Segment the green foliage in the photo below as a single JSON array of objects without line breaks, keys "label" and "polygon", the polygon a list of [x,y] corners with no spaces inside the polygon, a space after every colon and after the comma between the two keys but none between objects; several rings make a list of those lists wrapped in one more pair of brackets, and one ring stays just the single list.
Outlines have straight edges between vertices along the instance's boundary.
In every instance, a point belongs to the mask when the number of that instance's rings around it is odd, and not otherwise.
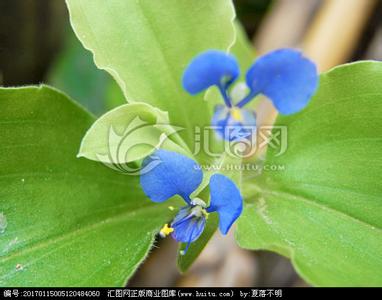
[{"label": "green foliage", "polygon": [[[93,52],[97,66],[108,71],[114,76],[124,92],[129,102],[144,101],[168,113],[170,124],[185,129],[178,132],[186,144],[180,141],[176,133],[174,137],[186,152],[192,150],[194,146],[194,126],[205,126],[210,124],[212,112],[202,95],[196,97],[190,96],[182,89],[181,78],[185,67],[195,54],[210,48],[227,49],[233,44],[235,37],[232,21],[234,17],[233,7],[231,3],[218,1],[195,1],[191,6],[189,1],[178,1],[176,6],[172,1],[165,0],[160,2],[145,1],[135,2],[117,1],[106,10],[103,4],[92,1],[67,1],[74,30],[86,48]],[[211,221],[209,225],[210,230],[206,230],[203,238],[198,241],[198,245],[190,248],[186,265],[189,266],[203,248],[215,230],[217,225]],[[197,157],[200,163],[211,162],[211,157],[203,156],[204,152]],[[94,132],[92,140],[98,142],[98,133]],[[90,144],[88,149],[97,149]],[[88,144],[86,137],[83,144]],[[118,121],[111,117],[113,123]],[[129,18],[125,18],[127,10]],[[241,44],[236,47],[241,50]]]},{"label": "green foliage", "polygon": [[[138,162],[160,144],[163,134],[170,136],[161,146],[190,156],[194,146],[194,126],[209,126],[214,103],[219,100],[213,89],[206,95],[192,97],[183,91],[181,84],[182,73],[190,59],[200,52],[211,48],[229,50],[238,57],[243,73],[251,63],[254,54],[242,30],[233,23],[234,13],[231,1],[203,0],[162,0],[123,1],[67,0],[72,26],[85,48],[90,50],[97,66],[113,75],[119,87],[102,71],[93,69],[88,55],[78,45],[72,44],[52,72],[52,82],[79,98],[81,102],[98,114],[121,102],[121,89],[128,103],[110,111],[97,120],[61,93],[45,86],[5,89],[0,89],[0,122],[3,153],[0,159],[0,275],[0,285],[21,286],[80,286],[123,285],[146,256],[160,227],[174,215],[168,208],[176,199],[161,205],[154,204],[142,194],[138,176],[126,176],[93,160],[110,163],[107,156],[122,150],[123,156],[118,156],[118,163]],[[314,285],[382,285],[382,251],[381,160],[382,62],[362,62],[339,67],[322,75],[318,92],[306,110],[292,116],[278,116],[277,125],[288,129],[288,149],[281,156],[270,146],[260,177],[249,171],[242,177],[241,172],[220,171],[235,180],[241,187],[246,200],[244,212],[238,223],[236,238],[241,247],[252,249],[268,249],[289,257],[303,278]],[[211,215],[207,227],[200,239],[192,244],[186,256],[177,257],[181,272],[188,269],[216,230],[218,222],[217,216]],[[200,164],[237,165],[242,161],[223,155],[214,159],[203,153],[195,157]],[[208,178],[217,170],[206,171],[203,185],[195,192],[208,199]],[[126,133],[127,125],[135,130],[123,141],[117,138]],[[78,154],[91,160],[76,158]],[[278,167],[278,171],[272,171],[272,166]]]},{"label": "green foliage", "polygon": [[170,138],[177,130],[168,124],[169,120],[167,114],[145,103],[133,103],[120,106],[107,113],[97,120],[87,132],[82,141],[79,155],[96,161],[101,161],[107,163],[127,163],[136,161],[145,158],[157,148],[162,148],[190,155],[187,151],[187,145],[185,149],[173,142]]},{"label": "green foliage", "polygon": [[237,19],[234,23],[235,26],[236,36],[235,42],[230,51],[238,60],[239,66],[241,71],[240,75],[243,81],[245,78],[245,73],[250,66],[251,66],[255,59],[255,51],[252,46],[251,42],[248,38],[244,29]]},{"label": "green foliage", "polygon": [[106,72],[97,68],[94,64],[93,58],[90,52],[84,49],[82,45],[71,30],[67,32],[64,50],[58,56],[47,77],[49,84],[65,92],[93,113],[99,115],[112,108],[125,103],[124,97],[120,89],[112,77]]},{"label": "green foliage", "polygon": [[238,224],[237,239],[242,247],[253,249],[270,249],[290,257],[298,272],[309,282],[316,285],[369,286],[382,285],[382,205],[382,188],[381,157],[382,141],[381,136],[382,120],[380,116],[382,112],[382,62],[361,62],[338,67],[322,75],[319,89],[308,108],[293,116],[279,116],[276,125],[286,126],[288,130],[288,150],[278,157],[271,147],[264,163],[268,166],[283,166],[282,171],[265,171],[262,177],[248,178],[246,182],[247,190],[245,211]]},{"label": "green foliage", "polygon": [[[109,72],[117,81],[129,102],[143,101],[168,113],[172,125],[186,129],[179,133],[191,150],[194,145],[194,127],[209,125],[212,113],[202,95],[197,97],[188,95],[182,88],[181,79],[184,69],[189,62],[197,53],[210,48],[227,50],[234,41],[234,28],[232,22],[234,15],[233,5],[230,1],[210,0],[211,1],[198,0],[191,3],[187,0],[180,0],[175,3],[171,0],[153,1],[149,0],[137,1],[115,1],[111,2],[87,0],[67,0],[72,26],[78,37],[86,48],[93,52],[96,66]],[[204,156],[205,161],[209,159]]]},{"label": "green foliage", "polygon": [[165,220],[170,218],[171,214],[166,205],[155,205],[144,196],[139,185],[138,177],[125,176],[99,163],[76,157],[81,140],[88,127],[94,122],[94,118],[62,94],[45,86],[14,89],[0,89],[0,119],[2,154],[0,158],[0,202],[2,221],[0,237],[0,286],[122,286],[147,254],[153,242],[155,234]]}]

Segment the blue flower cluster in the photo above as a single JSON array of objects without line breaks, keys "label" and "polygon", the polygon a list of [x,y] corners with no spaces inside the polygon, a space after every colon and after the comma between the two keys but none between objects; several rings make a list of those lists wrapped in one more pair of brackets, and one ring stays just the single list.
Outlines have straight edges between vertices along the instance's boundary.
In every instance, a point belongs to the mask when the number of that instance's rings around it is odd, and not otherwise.
[{"label": "blue flower cluster", "polygon": [[219,228],[222,234],[226,234],[234,222],[240,215],[242,211],[242,198],[239,191],[234,182],[224,175],[216,174],[212,175],[209,182],[210,197],[209,206],[204,200],[192,197],[192,193],[197,189],[202,182],[203,178],[203,173],[201,167],[193,160],[183,155],[174,152],[163,150],[157,150],[143,161],[143,169],[154,161],[159,163],[153,169],[148,172],[142,172],[140,178],[140,182],[144,192],[153,202],[163,202],[172,197],[178,195],[182,197],[186,204],[179,211],[170,225],[165,224],[159,233],[163,237],[171,234],[174,239],[179,242],[187,243],[186,249],[180,253],[185,254],[190,244],[200,237],[205,227],[209,213],[219,213]]},{"label": "blue flower cluster", "polygon": [[[233,104],[233,98],[231,87],[239,75],[239,68],[236,60],[233,56],[220,51],[210,50],[203,53],[194,58],[184,72],[183,85],[186,91],[193,95],[201,92],[212,86],[216,86],[219,90],[224,101],[224,105],[217,105],[212,121],[219,137],[231,141],[246,138],[253,131],[246,128],[256,126],[256,119],[254,111],[242,108],[260,93],[269,98],[280,113],[286,115],[298,112],[307,105],[318,84],[318,77],[315,65],[298,51],[291,49],[281,49],[269,53],[256,60],[246,73],[246,93]],[[179,194],[187,204],[180,209],[170,225],[166,223],[160,231],[160,235],[164,237],[171,235],[176,241],[186,243],[186,247],[181,254],[185,254],[190,244],[199,238],[205,227],[209,213],[219,213],[219,229],[225,235],[241,213],[243,201],[239,191],[234,182],[227,177],[219,174],[212,175],[209,181],[209,188],[210,194],[209,205],[202,199],[192,196],[193,192],[202,184],[203,174],[201,167],[192,159],[174,152],[163,150],[157,150],[143,161],[142,170],[156,164],[149,172],[141,172],[140,182],[145,194],[154,202],[163,202],[172,197]],[[234,134],[227,134],[227,127],[234,128]]]},{"label": "blue flower cluster", "polygon": [[[293,49],[279,49],[258,58],[247,71],[245,78],[248,93],[236,103],[233,103],[230,88],[240,75],[239,66],[234,56],[218,50],[209,50],[200,54],[193,59],[185,70],[182,81],[184,89],[193,96],[212,86],[217,86],[224,100],[224,105],[217,106],[211,123],[216,129],[218,136],[229,141],[241,139],[249,134],[244,127],[256,126],[256,116],[254,112],[243,107],[258,95],[263,94],[272,101],[276,109],[282,114],[287,115],[295,113],[303,109],[308,103],[318,85],[318,77],[315,64],[303,56],[301,52]],[[235,135],[227,134],[227,127],[239,129]]]}]

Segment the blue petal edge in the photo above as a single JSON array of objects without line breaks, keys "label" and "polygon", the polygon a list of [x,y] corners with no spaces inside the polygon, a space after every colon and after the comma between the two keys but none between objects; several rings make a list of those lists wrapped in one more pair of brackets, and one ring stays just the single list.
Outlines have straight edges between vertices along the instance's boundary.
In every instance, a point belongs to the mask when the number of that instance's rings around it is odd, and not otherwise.
[{"label": "blue petal edge", "polygon": [[293,49],[280,49],[271,52],[257,59],[249,69],[246,75],[246,81],[253,94],[261,93],[270,98],[277,110],[282,114],[286,115],[295,113],[301,110],[308,104],[311,97],[317,89],[319,79],[316,66],[312,61],[304,57],[301,52]]},{"label": "blue petal edge", "polygon": [[190,63],[183,74],[182,83],[185,90],[192,95],[194,95],[214,85],[220,86],[227,88],[239,75],[240,70],[237,61],[235,57],[222,51],[216,50],[207,50],[194,58]]},{"label": "blue petal edge", "polygon": [[[185,156],[175,152],[164,150],[158,150],[144,159],[141,172],[140,181],[144,193],[154,202],[162,202],[175,195],[180,195],[188,204],[190,201],[190,194],[201,184],[203,177],[203,173],[200,166],[193,160]],[[154,162],[157,162],[156,166],[147,172],[144,169]]]},{"label": "blue petal edge", "polygon": [[219,228],[222,234],[227,234],[227,233],[232,225],[240,215],[242,211],[243,207],[243,201],[239,190],[233,181],[227,177],[223,175],[219,174],[214,174],[210,179],[210,193],[211,197],[210,206],[207,210],[210,212],[217,212],[219,215]]}]

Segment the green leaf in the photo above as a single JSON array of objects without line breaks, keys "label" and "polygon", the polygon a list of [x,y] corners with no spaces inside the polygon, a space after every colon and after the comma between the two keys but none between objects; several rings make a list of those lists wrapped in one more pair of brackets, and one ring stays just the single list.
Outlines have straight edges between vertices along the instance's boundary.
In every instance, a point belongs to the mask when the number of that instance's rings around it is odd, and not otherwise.
[{"label": "green leaf", "polygon": [[178,130],[182,130],[182,128],[174,128],[168,124],[168,115],[165,113],[145,103],[133,103],[120,106],[100,117],[92,126],[83,138],[78,156],[110,164],[122,164],[142,159],[150,154],[158,147],[186,154],[187,152],[187,145],[184,149],[169,138]]},{"label": "green leaf", "polygon": [[106,110],[110,110],[121,105],[126,103],[126,99],[122,93],[121,89],[114,79],[109,81],[109,83],[107,87],[105,99]]},{"label": "green leaf", "polygon": [[381,155],[382,143],[382,62],[359,62],[338,67],[322,75],[319,90],[305,110],[293,116],[279,116],[276,125],[288,127],[288,147],[284,154],[277,156],[278,150],[269,148],[265,165],[268,169],[280,167],[278,171],[266,171],[260,178],[247,179],[247,202],[244,213],[238,223],[237,238],[240,246],[251,249],[270,249],[290,257],[294,265],[303,278],[314,285],[325,286],[382,286],[382,185],[382,159]]},{"label": "green leaf", "polygon": [[248,69],[254,61],[256,56],[255,54],[255,50],[252,45],[252,44],[247,35],[244,28],[240,22],[237,19],[234,24],[235,25],[236,39],[234,44],[230,51],[238,60],[240,68],[240,75],[243,81],[245,79],[245,75]]},{"label": "green leaf", "polygon": [[82,45],[78,40],[71,29],[69,29],[66,36],[64,49],[58,56],[47,76],[49,84],[65,92],[96,115],[100,115],[109,109],[125,103],[124,96],[112,77],[106,72],[97,68],[94,64],[92,56]]},{"label": "green leaf", "polygon": [[234,43],[234,30],[232,22],[235,14],[231,1],[211,0],[198,0],[194,1],[184,0],[175,1],[171,0],[154,1],[150,0],[134,1],[117,0],[113,1],[75,0],[67,0],[72,26],[78,37],[86,48],[93,52],[95,62],[98,67],[107,71],[117,80],[129,102],[144,101],[168,113],[172,125],[186,128],[180,134],[192,150],[194,146],[194,127],[209,125],[212,112],[204,100],[203,95],[191,96],[184,91],[181,84],[182,75],[186,66],[195,55],[207,49],[227,49]]},{"label": "green leaf", "polygon": [[18,88],[0,89],[0,125],[2,154],[0,158],[0,227],[0,286],[122,286],[146,256],[153,242],[155,233],[172,214],[167,208],[168,203],[161,205],[154,204],[143,195],[139,183],[138,177],[123,175],[97,162],[76,158],[81,139],[87,129],[95,119],[61,93],[47,86]]}]

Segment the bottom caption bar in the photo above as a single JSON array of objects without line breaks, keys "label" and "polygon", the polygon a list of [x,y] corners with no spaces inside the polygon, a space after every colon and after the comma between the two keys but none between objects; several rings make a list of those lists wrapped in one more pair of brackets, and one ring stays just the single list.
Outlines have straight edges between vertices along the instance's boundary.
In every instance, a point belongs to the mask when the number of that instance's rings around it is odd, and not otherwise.
[{"label": "bottom caption bar", "polygon": [[276,298],[293,299],[297,296],[308,296],[314,294],[314,296],[332,296],[338,292],[341,296],[351,295],[353,298],[358,296],[363,297],[367,294],[381,295],[381,288],[371,288],[367,289],[361,288],[12,288],[8,288],[0,288],[0,298],[8,299],[17,298],[107,298],[111,299],[116,298],[206,298],[230,298],[253,299],[259,298],[266,299]]}]

